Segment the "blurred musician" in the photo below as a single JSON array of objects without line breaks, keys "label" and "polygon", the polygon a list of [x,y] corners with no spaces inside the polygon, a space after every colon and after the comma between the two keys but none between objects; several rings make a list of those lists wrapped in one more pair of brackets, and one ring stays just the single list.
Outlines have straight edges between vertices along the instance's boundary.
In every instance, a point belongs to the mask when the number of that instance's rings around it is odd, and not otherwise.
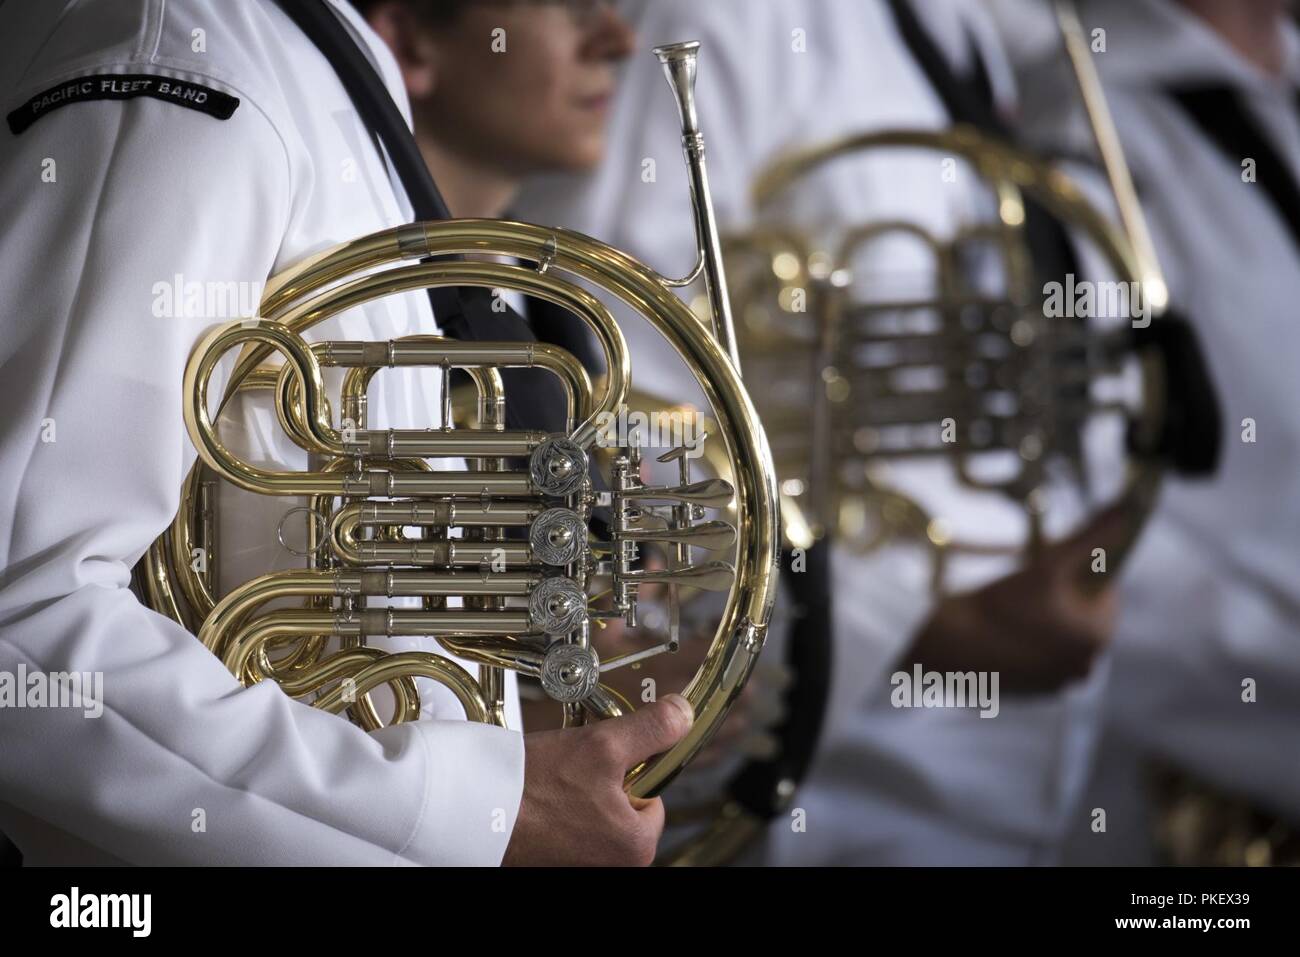
[{"label": "blurred musician", "polygon": [[[771,830],[766,859],[775,863],[1020,864],[1052,862],[1075,804],[1093,722],[1096,681],[1079,683],[1110,634],[1113,594],[1086,597],[1076,592],[1069,571],[1112,531],[1104,521],[1007,578],[1008,567],[972,566],[959,577],[960,594],[935,603],[921,550],[892,545],[861,557],[840,549],[832,554],[834,677],[823,738],[810,778],[793,803],[806,813],[806,831],[778,818]],[[897,6],[878,0],[787,2],[653,0],[637,7],[636,24],[648,37],[697,36],[708,52],[711,70],[700,77],[702,116],[718,214],[724,229],[743,230],[753,220],[746,193],[757,171],[784,151],[852,132],[890,127],[941,129],[953,118],[927,67],[906,42]],[[660,97],[658,67],[647,60],[630,62],[614,108],[611,154],[593,177],[547,177],[529,187],[517,207],[522,218],[566,225],[597,236],[668,272],[682,269],[691,216],[667,148],[676,121]],[[898,152],[839,162],[800,194],[790,213],[801,226],[842,228],[879,219],[908,219],[948,236],[972,214],[977,198],[941,180],[935,157]],[[979,5],[946,0],[905,5],[912,37],[919,24],[935,57],[981,93],[995,117],[1011,107],[1010,71]],[[972,710],[906,710],[890,707],[890,674],[917,662],[937,671],[997,671],[1001,677],[1001,710],[993,721]],[[953,500],[970,522],[998,525],[1016,518],[997,508],[979,510],[922,467],[898,473]],[[656,357],[657,386],[677,400],[689,399],[687,374],[671,355]],[[883,275],[925,269],[917,257],[893,249],[874,265]],[[634,347],[653,349],[651,337],[631,322],[624,329]]]},{"label": "blurred musician", "polygon": [[[1300,767],[1294,759],[1300,735],[1300,505],[1300,385],[1293,365],[1300,348],[1296,309],[1300,294],[1300,41],[1285,0],[1086,0],[1081,14],[1171,289],[1172,302],[1195,324],[1226,411],[1224,458],[1214,482],[1193,484],[1170,480],[1126,572],[1110,670],[1106,731],[1086,806],[1109,809],[1107,831],[1097,834],[1086,817],[1077,819],[1070,860],[1129,864],[1153,860],[1153,818],[1142,768],[1154,757],[1290,823],[1292,841],[1300,814]],[[1027,126],[1044,145],[1069,155],[1092,155],[1084,117],[1060,105],[1072,102],[1047,30],[1032,25],[1050,16],[1044,5],[1002,2],[999,15],[1008,35],[1046,38],[1017,51],[1025,76]],[[1274,861],[1288,828],[1281,822],[1252,840],[1238,839],[1237,863]]]}]

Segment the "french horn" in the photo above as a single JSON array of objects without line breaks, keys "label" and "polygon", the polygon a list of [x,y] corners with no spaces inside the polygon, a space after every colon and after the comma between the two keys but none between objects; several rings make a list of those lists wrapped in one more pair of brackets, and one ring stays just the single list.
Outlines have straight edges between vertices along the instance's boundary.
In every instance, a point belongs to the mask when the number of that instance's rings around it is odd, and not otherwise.
[{"label": "french horn", "polygon": [[[1219,436],[1212,402],[1202,421],[1189,421],[1183,406],[1207,380],[1188,328],[1166,314],[1167,291],[1099,85],[1069,4],[1058,4],[1062,27],[1121,217],[1122,229],[1099,210],[1068,175],[1038,155],[971,128],[871,130],[781,156],[756,179],[751,197],[761,225],[724,239],[724,250],[735,293],[740,349],[746,363],[770,381],[778,367],[800,390],[794,400],[767,390],[756,398],[772,443],[782,493],[810,531],[866,553],[894,540],[920,543],[930,555],[932,589],[942,593],[953,555],[1014,556],[1032,552],[1047,540],[1048,491],[1058,476],[1067,475],[1087,500],[1088,462],[1081,434],[1098,416],[1122,419],[1126,476],[1115,497],[1127,516],[1125,542],[1107,557],[1106,571],[1117,571],[1154,503],[1161,477],[1169,467],[1196,474],[1212,469]],[[875,221],[850,227],[830,240],[762,213],[779,207],[801,184],[841,159],[898,150],[930,155],[936,171],[961,163],[982,185],[992,215],[944,235],[910,220]],[[1026,227],[1031,203],[1086,242],[1124,292],[1126,309],[1114,324],[1050,315]],[[951,520],[889,478],[898,462],[947,462],[956,487],[1015,503],[1024,518],[1024,533],[997,540],[963,539]],[[911,248],[924,263],[925,289],[871,288],[871,277],[855,276],[854,262],[883,242]],[[1130,315],[1139,298],[1151,315]],[[1116,384],[1137,378],[1137,389],[1126,392]]]},{"label": "french horn", "polygon": [[[390,722],[416,720],[421,712],[415,677],[431,679],[452,691],[470,720],[503,724],[506,670],[534,678],[571,726],[628,712],[633,705],[603,685],[602,674],[672,649],[667,643],[600,659],[591,643],[592,630],[620,618],[634,635],[642,589],[713,591],[726,598],[702,664],[682,692],[695,709],[695,724],[680,743],[629,772],[625,788],[637,799],[658,794],[713,736],[751,673],[765,639],[777,578],[778,514],[770,450],[735,361],[727,297],[694,103],[698,42],[656,47],[679,107],[700,245],[698,269],[712,291],[714,332],[707,330],[672,291],[686,280],[669,280],[616,249],[576,232],[508,221],[454,220],[405,225],[340,245],[274,277],[256,319],[215,327],[198,342],[185,369],[185,423],[200,458],[184,483],[177,518],[149,550],[140,569],[147,604],[189,628],[245,685],[272,679],[288,694],[372,730],[385,723],[371,692],[386,685],[394,701]],[[425,334],[384,342],[307,340],[316,323],[378,298],[436,287],[512,290],[557,304],[587,323],[603,351],[609,372],[598,388],[571,353],[543,343],[461,342]],[[605,424],[625,406],[633,375],[627,343],[602,296],[618,299],[654,325],[695,373],[717,424],[712,453],[726,461],[728,478],[653,486],[642,480],[640,447],[633,441],[606,448]],[[307,536],[303,567],[262,575],[221,594],[215,576],[215,491],[218,481],[285,501],[286,513],[304,516]],[[310,471],[281,471],[241,460],[221,442],[219,412],[242,390],[271,400],[281,427],[314,461]],[[424,366],[443,369],[442,425],[423,429],[367,428],[366,387],[384,369]],[[558,378],[568,398],[568,430],[558,434],[506,430],[501,368],[537,368]],[[464,370],[478,395],[474,426],[453,428],[446,371]],[[371,644],[379,635],[434,638],[443,651],[387,652]],[[215,412],[211,385],[215,369],[241,349]],[[641,550],[649,541],[670,547],[665,567],[643,568]],[[346,369],[341,395],[327,398],[322,369]],[[604,482],[592,481],[597,450],[604,452]],[[416,608],[382,606],[393,596],[419,600]],[[701,552],[726,552],[732,561],[694,559]],[[601,536],[591,529],[597,511],[608,518]],[[476,676],[448,657],[475,663]]]}]

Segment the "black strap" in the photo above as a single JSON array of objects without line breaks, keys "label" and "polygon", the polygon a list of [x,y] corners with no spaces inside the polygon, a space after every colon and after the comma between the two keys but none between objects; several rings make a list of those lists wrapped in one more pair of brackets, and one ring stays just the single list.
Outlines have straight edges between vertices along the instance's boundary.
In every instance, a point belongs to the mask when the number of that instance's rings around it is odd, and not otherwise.
[{"label": "black strap", "polygon": [[[418,220],[444,220],[452,218],[412,134],[384,82],[334,10],[325,0],[274,0],[330,62],[363,121],[387,153]],[[491,292],[475,287],[429,289],[430,302],[441,330],[452,338],[473,341],[537,341],[527,322],[509,307],[493,309]],[[506,425],[512,429],[538,429],[551,432],[564,431],[565,400],[561,385],[551,376],[538,375],[528,369],[507,369],[500,371],[506,390]]]},{"label": "black strap", "polygon": [[750,813],[766,821],[784,812],[790,800],[790,786],[801,783],[814,757],[830,694],[832,666],[831,613],[833,597],[830,582],[831,546],[824,538],[805,551],[806,568],[792,572],[793,553],[787,551],[782,554],[783,579],[792,593],[793,620],[785,660],[794,681],[784,694],[786,717],[772,731],[780,745],[773,759],[748,761],[728,783],[728,794]]},{"label": "black strap", "polygon": [[[1011,143],[1017,139],[1014,131],[1003,119],[997,110],[988,68],[972,38],[974,66],[972,76],[965,78],[959,77],[921,22],[908,0],[889,0],[889,5],[902,38],[944,105],[952,122],[971,126],[989,136]],[[1036,271],[1044,281],[1058,280],[1067,273],[1078,272],[1077,256],[1065,228],[1029,197],[1026,212],[1026,234],[1034,256]]]},{"label": "black strap", "polygon": [[969,80],[958,77],[942,51],[929,34],[907,0],[889,0],[889,6],[900,35],[954,122],[970,125],[984,132],[1011,139],[1010,130],[997,111],[988,69],[973,40],[974,74]]},{"label": "black strap", "polygon": [[1153,437],[1134,427],[1128,435],[1128,447],[1136,454],[1168,463],[1178,474],[1187,477],[1208,477],[1216,473],[1222,453],[1224,416],[1218,392],[1194,327],[1186,318],[1171,309],[1143,328],[1132,329],[1133,347],[1140,352],[1152,349],[1162,359],[1165,381],[1165,417],[1160,432]]},{"label": "black strap", "polygon": [[1255,159],[1257,183],[1263,188],[1289,232],[1296,250],[1300,253],[1300,190],[1291,168],[1262,129],[1244,101],[1239,91],[1227,86],[1199,85],[1168,89],[1169,96],[1212,143],[1236,166],[1248,158]]},{"label": "black strap", "polygon": [[417,220],[447,220],[452,216],[431,175],[405,120],[382,79],[337,14],[325,0],[276,0],[282,9],[308,37],[328,60],[367,126],[383,143],[413,208]]}]

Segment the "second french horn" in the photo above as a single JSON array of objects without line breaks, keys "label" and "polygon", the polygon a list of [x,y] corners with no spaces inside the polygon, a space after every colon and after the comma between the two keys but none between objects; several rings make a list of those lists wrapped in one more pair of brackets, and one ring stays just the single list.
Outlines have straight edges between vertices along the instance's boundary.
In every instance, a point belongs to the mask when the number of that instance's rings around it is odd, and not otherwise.
[{"label": "second french horn", "polygon": [[[801,388],[796,401],[767,392],[759,400],[785,494],[809,529],[865,552],[897,539],[920,543],[930,552],[933,590],[949,588],[947,571],[955,555],[1012,556],[1034,550],[1048,538],[1050,487],[1073,483],[1085,501],[1092,496],[1085,431],[1094,419],[1108,415],[1120,420],[1118,460],[1126,475],[1112,494],[1129,517],[1125,546],[1109,556],[1108,571],[1116,571],[1151,508],[1162,472],[1170,468],[1193,473],[1212,469],[1218,447],[1213,407],[1191,428],[1181,404],[1211,393],[1189,329],[1166,312],[1167,293],[1098,82],[1069,4],[1060,3],[1060,22],[1124,227],[1116,227],[1064,172],[1040,156],[972,128],[868,131],[786,154],[760,174],[751,192],[759,226],[726,239],[743,358],[754,369],[779,364]],[[969,214],[949,232],[899,217],[852,224],[827,237],[772,214],[805,182],[847,158],[855,162],[901,151],[943,174],[979,184],[985,216]],[[947,463],[952,488],[1016,503],[1023,520],[995,540],[964,537],[953,521],[889,476],[906,462]],[[1074,274],[1044,276],[1028,226],[1035,212],[1093,255],[1089,274],[1107,281],[1078,283],[1099,290],[1087,315],[1075,313]],[[910,285],[857,266],[879,247],[907,251],[918,264]],[[1059,286],[1059,307],[1051,308],[1050,285]]]}]

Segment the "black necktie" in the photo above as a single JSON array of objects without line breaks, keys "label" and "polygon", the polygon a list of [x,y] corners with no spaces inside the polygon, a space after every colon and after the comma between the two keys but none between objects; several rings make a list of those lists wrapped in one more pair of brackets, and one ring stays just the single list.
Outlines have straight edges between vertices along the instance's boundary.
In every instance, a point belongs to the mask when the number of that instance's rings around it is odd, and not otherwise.
[{"label": "black necktie", "polygon": [[607,371],[605,357],[590,327],[583,321],[566,309],[545,300],[529,298],[527,302],[527,313],[530,326],[539,341],[554,344],[568,351],[578,359],[593,377],[601,376]]},{"label": "black necktie", "polygon": [[1170,98],[1217,148],[1237,167],[1246,159],[1254,159],[1256,181],[1266,194],[1291,235],[1296,250],[1300,253],[1300,188],[1290,166],[1248,108],[1240,92],[1228,86],[1196,85],[1168,89]]}]

